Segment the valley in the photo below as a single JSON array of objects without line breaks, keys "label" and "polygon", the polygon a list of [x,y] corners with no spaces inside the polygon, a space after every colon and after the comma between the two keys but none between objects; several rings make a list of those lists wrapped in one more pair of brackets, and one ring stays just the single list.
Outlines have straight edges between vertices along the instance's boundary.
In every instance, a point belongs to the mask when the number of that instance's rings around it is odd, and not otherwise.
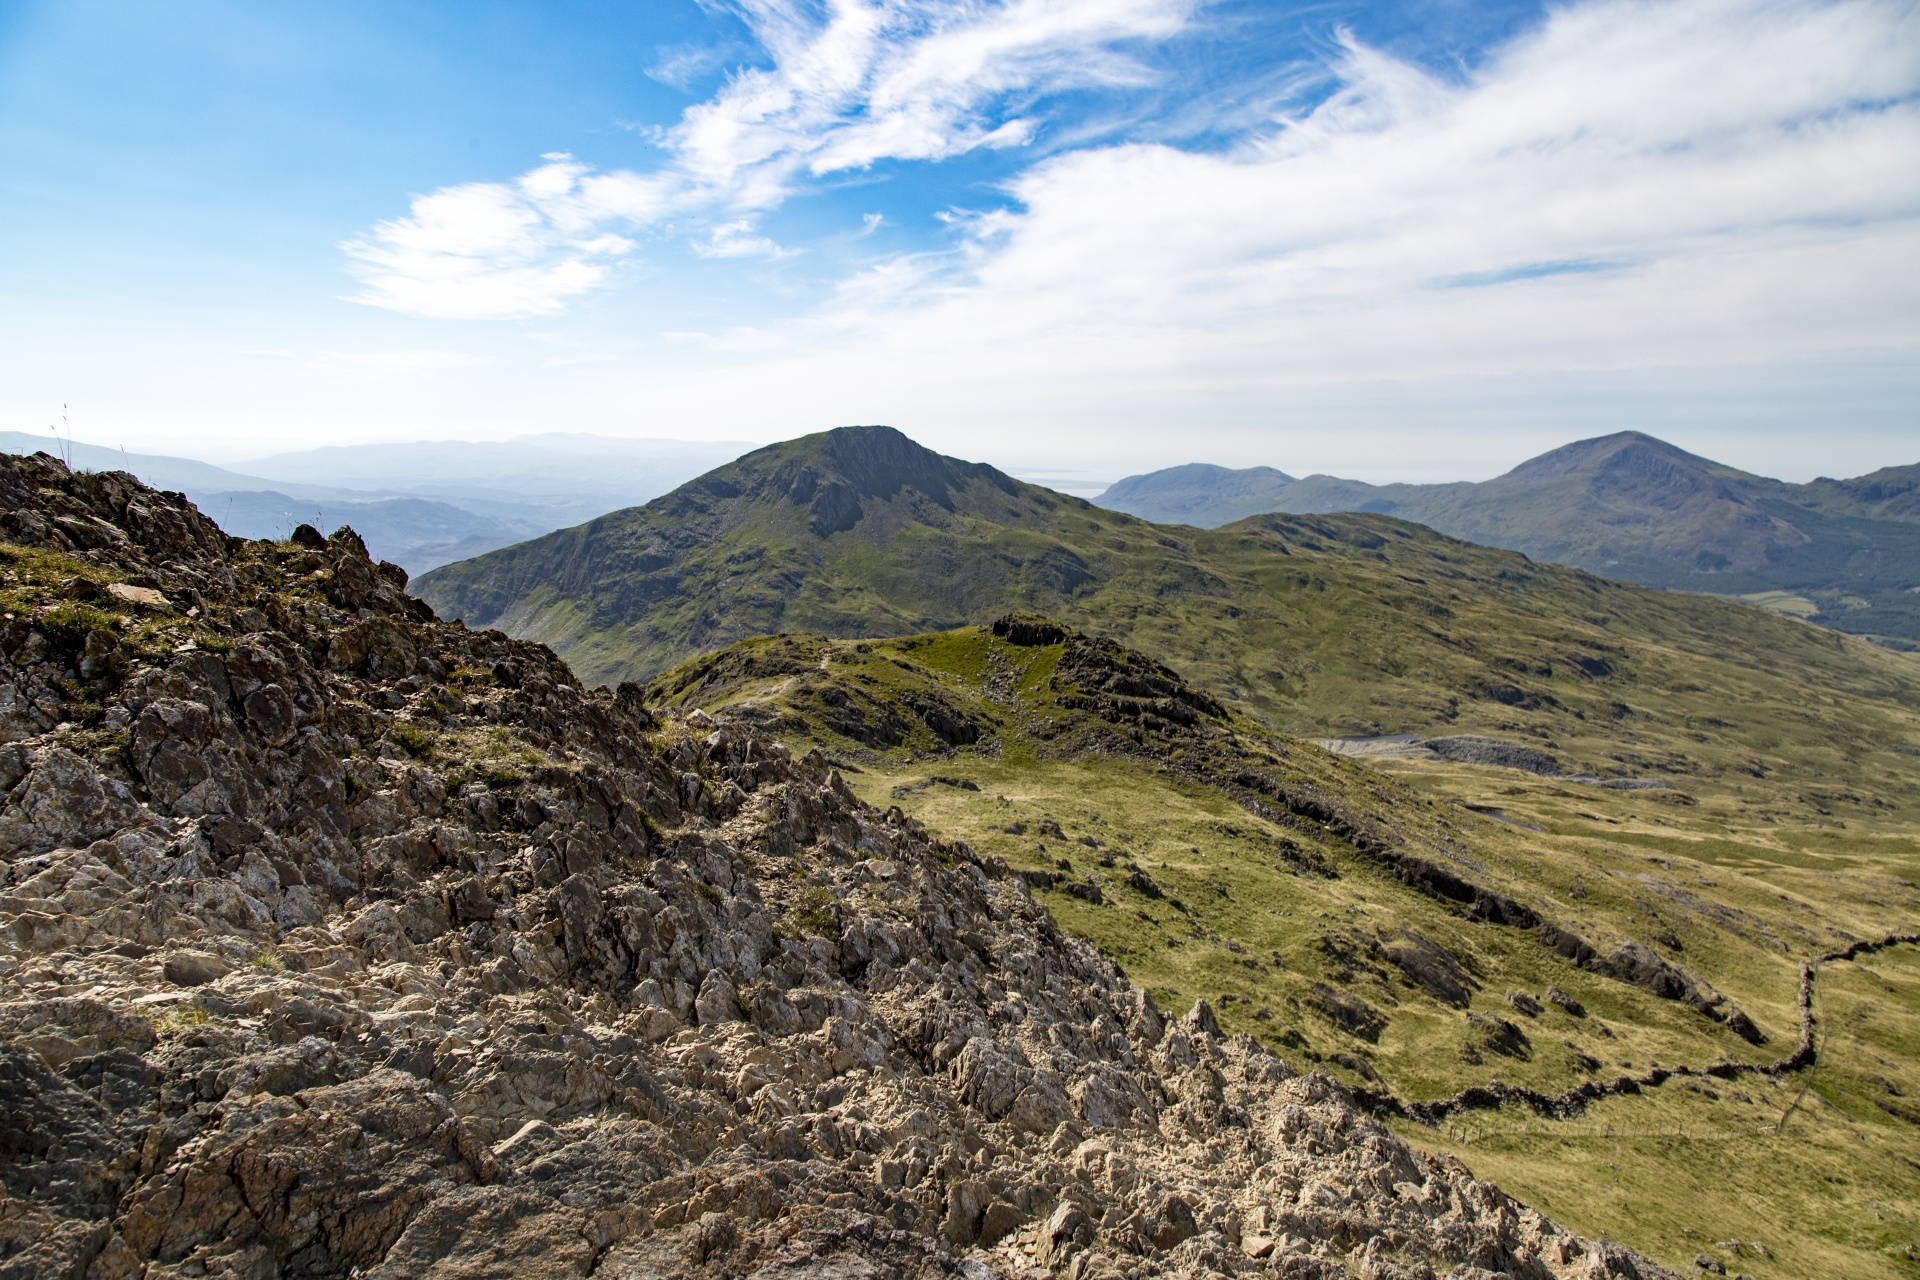
[{"label": "valley", "polygon": [[[797,1257],[793,1223],[885,1222],[1016,1275],[1162,1265],[1198,1273],[1414,1276],[1423,1258],[1463,1266],[1465,1244],[1356,1190],[1403,1149],[1456,1181],[1491,1178],[1579,1236],[1506,1235],[1474,1255],[1559,1276],[1713,1271],[1770,1279],[1919,1276],[1920,947],[1920,889],[1920,659],[1772,611],[1606,580],[1378,515],[1255,516],[1218,531],[1152,525],[934,454],[880,427],[775,445],[644,506],[434,572],[411,599],[350,529],[274,543],[230,540],[181,499],[42,459],[13,460],[4,524],[11,825],[0,1055],[91,1080],[104,1010],[165,1009],[116,1026],[129,1073],[164,1085],[183,1155],[91,1173],[112,1195],[21,1202],[69,1223],[228,1158],[207,1118],[284,1105],[220,1085],[186,1114],[181,1073],[204,1059],[331,1107],[364,1092],[458,1115],[466,1164],[436,1164],[400,1243],[315,1237],[334,1260],[494,1248],[507,1228],[446,1226],[462,1197],[578,1234],[576,1209],[537,1190],[565,1160],[594,1190],[611,1274],[695,1274],[707,1258]],[[339,1205],[348,1185],[303,1129],[278,1140]],[[301,1238],[269,1213],[246,1226],[258,1257],[288,1258]],[[914,1269],[891,1245],[841,1245],[820,1225],[804,1247]],[[233,1258],[209,1201],[194,1201],[195,1257]],[[88,1142],[101,1154],[147,1130],[122,1108]],[[148,1218],[112,1247],[152,1258],[169,1247]],[[1289,1136],[1310,1103],[1347,1145]],[[26,1188],[60,1146],[0,1169]],[[1276,1175],[1267,1132],[1303,1171]],[[59,798],[70,776],[105,808]],[[630,1166],[606,1142],[655,1153]]]},{"label": "valley", "polygon": [[1742,603],[1636,587],[1447,537],[1380,515],[1257,516],[1217,531],[1153,525],[929,452],[887,428],[855,428],[805,438],[754,453],[647,505],[423,575],[414,588],[442,614],[551,644],[589,683],[652,679],[682,660],[760,634],[892,637],[977,624],[1021,608],[1141,650],[1271,729],[1310,738],[1404,733],[1488,733],[1555,753],[1571,772],[1726,779],[1755,811],[1788,821],[1907,812],[1920,800],[1920,660]]},{"label": "valley", "polygon": [[[1419,1102],[1495,1081],[1548,1093],[1662,1067],[1778,1062],[1795,1051],[1799,960],[1920,923],[1914,811],[1870,823],[1783,822],[1732,778],[1690,778],[1685,788],[1613,789],[1494,766],[1380,757],[1361,762],[1274,740],[1229,713],[1203,742],[1150,710],[1108,715],[1084,676],[1059,680],[1064,645],[1016,646],[982,628],[888,641],[761,640],[688,663],[654,685],[668,704],[703,707],[829,751],[860,795],[903,810],[1023,872],[1065,927],[1093,941],[1171,1008],[1206,999],[1222,1022],[1361,1089]],[[1819,971],[1817,1063],[1807,1072],[1676,1078],[1548,1120],[1518,1106],[1454,1114],[1435,1127],[1396,1120],[1408,1139],[1485,1162],[1532,1202],[1681,1266],[1702,1255],[1754,1276],[1904,1275],[1917,1224],[1907,1191],[1920,1150],[1920,970],[1914,947],[1897,947]],[[1539,928],[1490,923],[1296,812],[1258,805],[1232,780],[1262,768],[1309,789],[1354,830],[1385,830],[1604,952],[1635,941],[1752,1017],[1766,1041],[1753,1046],[1697,1010],[1556,954]],[[1724,1178],[1729,1159],[1752,1174]]]}]

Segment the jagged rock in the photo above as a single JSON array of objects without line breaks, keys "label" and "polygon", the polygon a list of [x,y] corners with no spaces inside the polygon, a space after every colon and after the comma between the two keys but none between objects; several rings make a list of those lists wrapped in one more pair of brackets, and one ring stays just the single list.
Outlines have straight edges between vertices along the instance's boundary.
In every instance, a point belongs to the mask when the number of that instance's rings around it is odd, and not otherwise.
[{"label": "jagged rock", "polygon": [[981,1239],[983,1220],[992,1192],[984,1183],[971,1180],[962,1180],[952,1184],[947,1193],[947,1214],[943,1226],[944,1237],[952,1244],[963,1247]]},{"label": "jagged rock", "polygon": [[982,1247],[991,1247],[1019,1228],[1024,1220],[1018,1209],[1005,1201],[996,1200],[986,1206],[982,1214],[977,1239]]},{"label": "jagged rock", "polygon": [[1006,639],[1011,643],[1024,646],[1038,646],[1061,643],[1066,639],[1067,631],[1048,619],[1038,615],[1017,613],[1007,615],[995,621],[991,628],[993,634]]},{"label": "jagged rock", "polygon": [[1071,1201],[1063,1201],[1048,1219],[1041,1230],[1035,1254],[1036,1260],[1049,1267],[1058,1268],[1064,1266],[1073,1255],[1086,1247],[1093,1237],[1094,1224],[1083,1210]]},{"label": "jagged rock", "polygon": [[1198,1234],[1199,1228],[1190,1205],[1183,1198],[1172,1194],[1164,1200],[1150,1219],[1147,1235],[1153,1244],[1160,1249],[1169,1250]]},{"label": "jagged rock", "polygon": [[1727,1024],[1729,1029],[1751,1044],[1758,1045],[1766,1042],[1766,1036],[1744,1011],[1734,1008],[1728,1015]]},{"label": "jagged rock", "polygon": [[1348,995],[1322,983],[1311,983],[1308,988],[1328,1018],[1347,1032],[1370,1042],[1375,1041],[1386,1025],[1386,1019],[1362,999]]},{"label": "jagged rock", "polygon": [[[182,499],[42,459],[0,459],[0,534],[71,562],[64,575],[151,588],[178,606],[96,646],[94,722],[64,729],[50,640],[30,625],[0,627],[0,866],[0,1122],[0,1266],[10,1276],[266,1275],[952,1278],[1020,1273],[1034,1260],[1080,1279],[1135,1271],[1332,1276],[1377,1263],[1364,1242],[1388,1234],[1439,1268],[1482,1267],[1535,1276],[1659,1274],[1615,1247],[1576,1240],[1450,1163],[1425,1159],[1367,1115],[1326,1075],[1297,1076],[1247,1037],[1226,1038],[1204,1003],[1171,1024],[1111,963],[1060,930],[1020,877],[906,818],[862,805],[817,752],[800,758],[745,725],[649,712],[635,690],[586,691],[547,649],[435,620],[349,531],[273,544],[230,540]],[[1178,715],[1152,668],[1102,666],[1092,641],[1080,673],[1113,684],[1098,696]],[[823,521],[846,515],[820,485],[803,498]]]},{"label": "jagged rock", "polygon": [[708,972],[695,999],[694,1006],[701,1025],[738,1021],[741,1017],[734,986],[724,973],[717,969]]}]

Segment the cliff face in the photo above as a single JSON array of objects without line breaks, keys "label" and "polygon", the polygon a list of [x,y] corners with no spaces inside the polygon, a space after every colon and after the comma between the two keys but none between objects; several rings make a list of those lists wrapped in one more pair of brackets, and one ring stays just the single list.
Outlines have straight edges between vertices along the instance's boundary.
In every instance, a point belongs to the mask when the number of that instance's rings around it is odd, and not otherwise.
[{"label": "cliff face", "polygon": [[45,457],[0,461],[0,1117],[0,1276],[937,1276],[1102,1275],[1651,1276],[1659,1270],[1613,1246],[1576,1239],[1458,1166],[1425,1159],[1355,1109],[1325,1076],[1298,1076],[1248,1038],[1223,1039],[1204,1003],[1172,1024],[1108,962],[1062,933],[1005,866],[856,800],[819,754],[800,758],[740,726],[650,714],[633,687],[587,693],[545,648],[435,620],[347,531],[280,544],[230,541],[187,504],[120,475],[74,475]]}]

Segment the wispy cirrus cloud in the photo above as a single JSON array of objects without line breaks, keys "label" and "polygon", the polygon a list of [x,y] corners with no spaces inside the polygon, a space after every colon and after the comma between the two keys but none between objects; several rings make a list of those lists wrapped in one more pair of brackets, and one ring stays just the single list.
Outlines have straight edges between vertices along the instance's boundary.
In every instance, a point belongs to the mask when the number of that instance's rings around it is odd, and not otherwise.
[{"label": "wispy cirrus cloud", "polygon": [[[738,0],[734,7],[772,63],[736,72],[713,98],[691,108],[657,138],[668,159],[655,172],[595,172],[561,155],[511,182],[461,184],[415,198],[409,215],[381,223],[342,246],[363,289],[353,300],[418,316],[504,318],[555,314],[572,298],[605,282],[616,261],[636,248],[632,235],[677,214],[713,223],[694,249],[706,257],[773,256],[781,247],[755,232],[754,215],[774,209],[808,181],[888,160],[939,160],[982,148],[1017,146],[1031,139],[1036,123],[1020,111],[1033,97],[1070,88],[1143,82],[1150,74],[1123,46],[1171,35],[1187,21],[1198,0],[837,0],[823,7],[803,0]],[[684,81],[691,63],[682,49],[660,73]]]}]

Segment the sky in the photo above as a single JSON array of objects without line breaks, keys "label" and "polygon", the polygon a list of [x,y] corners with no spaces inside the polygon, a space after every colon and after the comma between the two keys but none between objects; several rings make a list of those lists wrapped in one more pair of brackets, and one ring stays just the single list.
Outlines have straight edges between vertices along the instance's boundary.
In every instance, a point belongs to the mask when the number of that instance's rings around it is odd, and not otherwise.
[{"label": "sky", "polygon": [[66,429],[82,440],[232,463],[308,445],[579,431],[606,435],[772,441],[848,423],[888,422],[934,448],[1076,489],[1187,460],[1410,481],[1485,478],[1566,440],[1636,428],[1749,470],[1800,480],[1920,460],[1920,5],[1882,0],[1310,0],[582,0],[570,3],[0,0],[0,430]]}]

